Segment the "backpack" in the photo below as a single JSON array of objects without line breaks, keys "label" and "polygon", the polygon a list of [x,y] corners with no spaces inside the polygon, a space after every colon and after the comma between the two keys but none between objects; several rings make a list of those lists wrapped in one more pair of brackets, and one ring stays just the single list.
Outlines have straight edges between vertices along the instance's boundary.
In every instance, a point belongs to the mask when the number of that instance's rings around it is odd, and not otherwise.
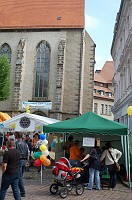
[{"label": "backpack", "polygon": [[27,160],[28,158],[28,148],[27,144],[23,141],[17,141],[16,144],[16,149],[19,150],[20,154],[20,159]]}]

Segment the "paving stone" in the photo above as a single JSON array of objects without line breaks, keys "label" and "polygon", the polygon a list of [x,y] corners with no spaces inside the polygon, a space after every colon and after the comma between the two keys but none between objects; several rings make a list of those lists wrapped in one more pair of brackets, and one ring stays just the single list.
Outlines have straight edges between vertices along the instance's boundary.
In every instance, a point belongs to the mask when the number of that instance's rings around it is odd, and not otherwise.
[{"label": "paving stone", "polygon": [[[38,173],[36,168],[31,168],[30,170],[32,171],[28,172],[25,172],[23,178],[26,191],[26,197],[23,197],[22,200],[55,200],[62,199],[59,195],[59,193],[52,195],[49,190],[50,185],[54,182],[53,181],[52,170],[47,168],[48,169],[43,170],[42,179],[42,185],[41,182],[41,173]],[[72,199],[81,200],[127,200],[132,200],[132,190],[118,182],[117,186],[115,191],[109,190],[107,189],[98,191],[96,190],[89,190],[85,189],[83,194],[79,196],[76,194],[75,189],[74,187],[71,192],[69,192],[68,196],[65,198],[68,200],[74,200]],[[13,195],[11,188],[9,188],[7,192],[5,200],[14,200]],[[1,178],[1,169],[0,171],[0,180]]]}]

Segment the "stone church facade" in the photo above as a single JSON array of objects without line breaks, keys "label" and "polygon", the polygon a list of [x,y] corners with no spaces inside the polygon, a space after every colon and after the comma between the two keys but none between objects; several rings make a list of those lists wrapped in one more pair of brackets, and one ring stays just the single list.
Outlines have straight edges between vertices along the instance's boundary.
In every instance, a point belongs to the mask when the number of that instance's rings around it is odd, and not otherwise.
[{"label": "stone church facade", "polygon": [[[66,25],[66,21],[62,22],[61,26],[56,25],[52,26],[49,21],[49,27],[39,27],[37,25],[37,21],[33,26],[29,28],[30,20],[26,25],[22,25],[23,21],[15,23],[9,16],[9,22],[4,21],[0,23],[0,55],[7,54],[11,64],[10,77],[10,98],[0,103],[0,111],[6,112],[12,116],[25,111],[22,107],[22,101],[45,102],[52,101],[52,109],[48,111],[43,109],[31,109],[31,113],[34,113],[58,119],[62,120],[78,116],[88,111],[92,111],[93,97],[93,83],[95,56],[95,44],[91,38],[85,30],[84,23],[84,15],[82,16],[82,24],[75,25],[71,21],[72,26]],[[77,0],[82,5],[81,10],[84,14],[84,1]],[[70,4],[67,0],[65,4]],[[21,1],[26,4],[26,1]],[[2,12],[0,8],[0,15]],[[74,4],[74,1],[70,2]],[[72,8],[70,12],[73,12]],[[41,1],[42,5],[43,1]]]}]

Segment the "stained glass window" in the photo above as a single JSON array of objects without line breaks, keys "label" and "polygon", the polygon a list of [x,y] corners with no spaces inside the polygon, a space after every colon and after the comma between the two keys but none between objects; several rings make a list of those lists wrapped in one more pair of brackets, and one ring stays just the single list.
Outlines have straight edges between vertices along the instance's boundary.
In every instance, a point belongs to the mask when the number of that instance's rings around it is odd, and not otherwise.
[{"label": "stained glass window", "polygon": [[11,49],[9,45],[5,43],[5,44],[2,45],[0,49],[0,56],[5,55],[7,55],[7,57],[9,60],[10,63],[11,61]]},{"label": "stained glass window", "polygon": [[50,60],[50,52],[51,54],[50,45],[45,41],[41,41],[43,42],[39,43],[36,49],[36,63],[35,80],[35,97],[48,97],[48,86],[49,76]]}]

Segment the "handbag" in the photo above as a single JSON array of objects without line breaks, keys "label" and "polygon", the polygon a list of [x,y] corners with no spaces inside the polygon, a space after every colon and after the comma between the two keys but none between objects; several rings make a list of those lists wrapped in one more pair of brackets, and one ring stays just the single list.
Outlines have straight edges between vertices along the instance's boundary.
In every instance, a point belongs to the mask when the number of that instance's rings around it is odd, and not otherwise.
[{"label": "handbag", "polygon": [[110,151],[108,149],[109,154],[110,154],[112,159],[114,162],[114,170],[118,172],[120,171],[120,164],[116,162],[115,161]]}]

